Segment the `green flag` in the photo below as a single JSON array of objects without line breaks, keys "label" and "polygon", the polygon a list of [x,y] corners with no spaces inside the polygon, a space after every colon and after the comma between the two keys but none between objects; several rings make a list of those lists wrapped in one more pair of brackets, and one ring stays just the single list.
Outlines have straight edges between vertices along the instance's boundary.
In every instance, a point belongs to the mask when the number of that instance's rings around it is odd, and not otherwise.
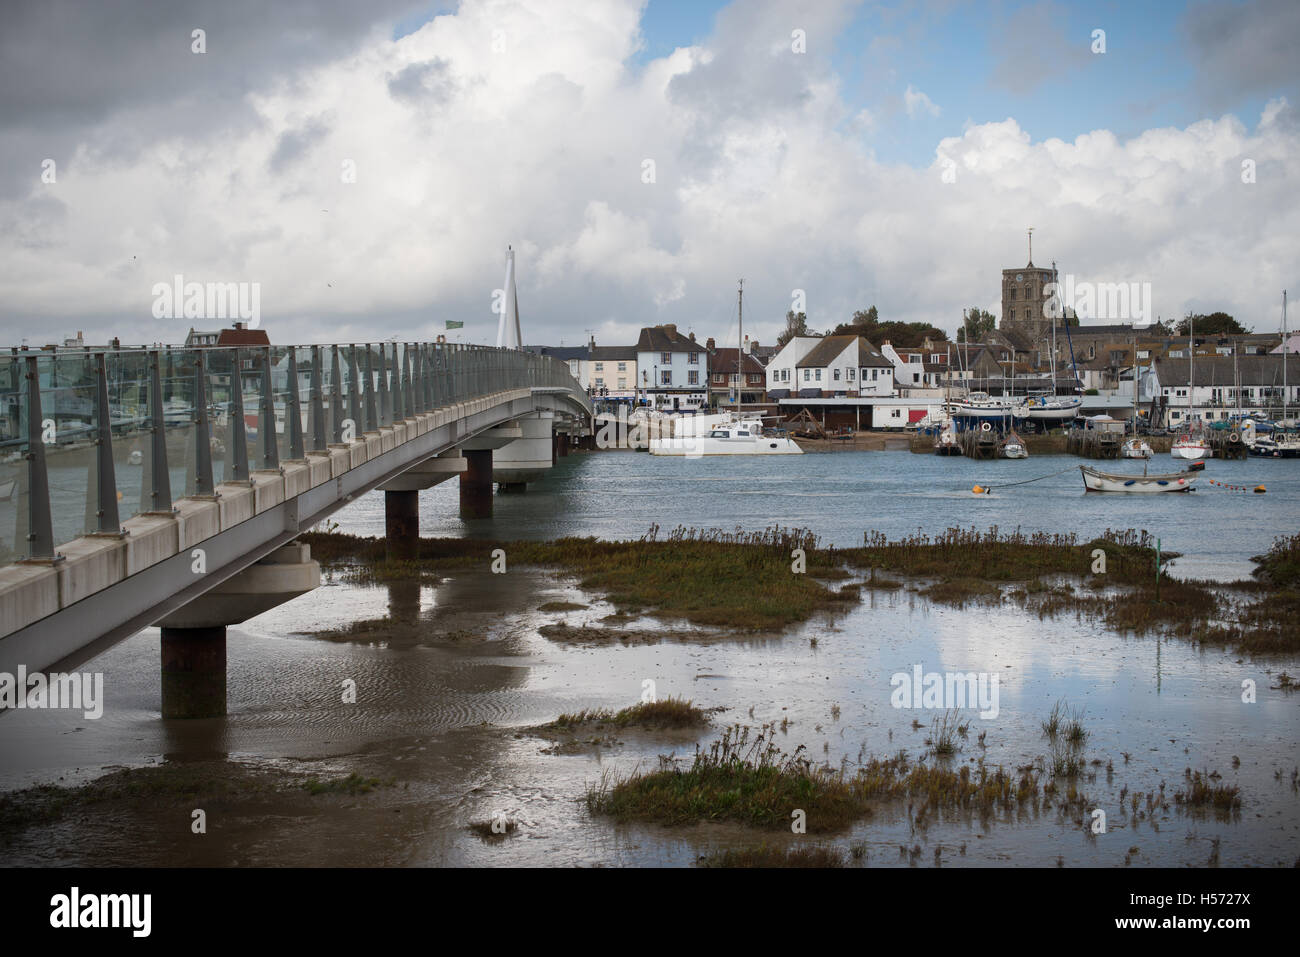
[{"label": "green flag", "polygon": [[446,320],[446,330],[463,328],[464,322],[462,321]]}]

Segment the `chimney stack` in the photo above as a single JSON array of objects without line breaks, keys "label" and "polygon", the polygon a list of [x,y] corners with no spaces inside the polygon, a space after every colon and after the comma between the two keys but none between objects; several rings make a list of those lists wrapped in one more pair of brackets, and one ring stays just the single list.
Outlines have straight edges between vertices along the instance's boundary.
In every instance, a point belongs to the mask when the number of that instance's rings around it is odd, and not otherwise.
[{"label": "chimney stack", "polygon": [[715,351],[716,347],[715,339],[711,337],[706,340],[706,348],[711,352]]}]

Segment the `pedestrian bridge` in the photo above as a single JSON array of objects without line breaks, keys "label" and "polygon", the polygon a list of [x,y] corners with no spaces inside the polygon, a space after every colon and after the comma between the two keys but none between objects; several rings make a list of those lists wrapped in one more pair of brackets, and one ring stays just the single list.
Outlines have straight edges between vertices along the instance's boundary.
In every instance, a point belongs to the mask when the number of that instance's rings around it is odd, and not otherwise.
[{"label": "pedestrian bridge", "polygon": [[163,716],[203,716],[225,712],[225,628],[316,587],[320,568],[293,539],[360,495],[383,488],[391,554],[410,555],[418,539],[418,491],[458,475],[463,516],[490,515],[494,482],[503,490],[522,490],[591,431],[591,402],[562,362],[516,350],[438,343],[383,343],[315,346],[10,350],[8,375],[0,364],[0,618],[0,673],[69,670],[148,625],[162,625]]}]

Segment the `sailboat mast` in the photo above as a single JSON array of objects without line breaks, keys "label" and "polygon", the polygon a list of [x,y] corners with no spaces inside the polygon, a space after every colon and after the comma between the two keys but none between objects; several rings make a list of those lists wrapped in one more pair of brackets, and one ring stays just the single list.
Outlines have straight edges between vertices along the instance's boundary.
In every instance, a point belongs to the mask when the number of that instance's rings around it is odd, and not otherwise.
[{"label": "sailboat mast", "polygon": [[738,297],[738,348],[736,408],[738,413],[743,410],[743,277],[739,280]]},{"label": "sailboat mast", "polygon": [[1283,413],[1282,417],[1284,428],[1287,415],[1287,361],[1288,343],[1286,317],[1286,307],[1287,299],[1286,290],[1284,290],[1282,304],[1282,341],[1283,359],[1282,363],[1283,383]]},{"label": "sailboat mast", "polygon": [[1189,333],[1189,377],[1188,400],[1188,422],[1187,427],[1190,436],[1192,426],[1193,412],[1194,370],[1194,355],[1195,347],[1193,330],[1194,318],[1189,311],[1188,317]]}]

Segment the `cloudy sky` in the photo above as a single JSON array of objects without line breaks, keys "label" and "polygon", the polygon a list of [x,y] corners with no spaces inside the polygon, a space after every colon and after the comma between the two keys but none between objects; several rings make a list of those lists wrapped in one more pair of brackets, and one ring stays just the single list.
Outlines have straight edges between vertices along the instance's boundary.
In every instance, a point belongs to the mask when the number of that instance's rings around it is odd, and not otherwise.
[{"label": "cloudy sky", "polygon": [[82,329],[90,341],[181,342],[189,326],[218,327],[224,322],[154,317],[157,282],[257,282],[262,323],[276,343],[431,338],[450,319],[464,321],[464,341],[494,342],[493,291],[503,283],[506,245],[515,247],[524,340],[532,343],[631,342],[641,325],[670,321],[701,336],[734,339],[736,279],[746,278],[746,331],[771,342],[799,289],[815,329],[876,303],[882,316],[955,328],[966,305],[999,310],[1000,269],[1026,262],[1026,227],[1034,227],[1034,259],[1091,282],[1149,282],[1158,315],[1226,310],[1259,331],[1279,328],[1281,290],[1300,291],[1300,5],[1293,0],[1139,3],[779,0],[474,0],[438,5],[407,0],[181,0],[115,3],[8,0],[0,23],[0,344],[43,343]]}]

